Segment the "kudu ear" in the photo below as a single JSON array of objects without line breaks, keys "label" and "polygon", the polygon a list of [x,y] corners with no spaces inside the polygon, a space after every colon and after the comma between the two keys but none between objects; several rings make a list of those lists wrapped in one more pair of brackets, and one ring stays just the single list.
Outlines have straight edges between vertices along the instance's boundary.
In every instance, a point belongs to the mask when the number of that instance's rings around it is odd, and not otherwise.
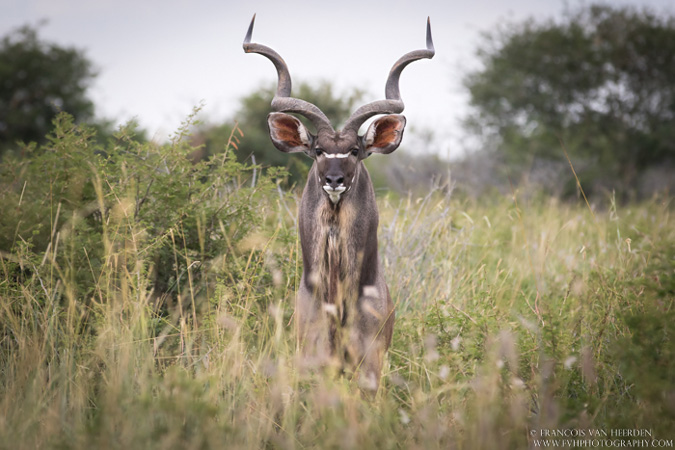
[{"label": "kudu ear", "polygon": [[387,154],[392,152],[397,149],[401,141],[406,123],[406,118],[402,115],[391,114],[379,118],[371,124],[363,138],[365,149],[368,154],[375,153]]},{"label": "kudu ear", "polygon": [[271,139],[276,148],[281,151],[287,153],[303,152],[309,154],[313,138],[304,125],[296,118],[287,114],[274,112],[268,115],[268,125]]}]

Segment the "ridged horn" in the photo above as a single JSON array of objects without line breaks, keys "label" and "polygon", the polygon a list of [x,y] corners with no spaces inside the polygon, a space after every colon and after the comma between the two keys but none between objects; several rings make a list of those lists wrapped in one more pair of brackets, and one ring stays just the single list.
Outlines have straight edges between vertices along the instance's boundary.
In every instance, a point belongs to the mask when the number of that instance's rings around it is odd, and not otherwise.
[{"label": "ridged horn", "polygon": [[287,65],[281,56],[274,50],[266,46],[251,42],[252,34],[256,15],[254,14],[243,43],[243,48],[246,53],[257,53],[262,55],[269,59],[274,65],[278,74],[278,84],[276,94],[273,99],[271,105],[273,110],[279,112],[288,112],[300,114],[310,120],[318,130],[324,128],[333,129],[328,118],[318,107],[306,101],[299,99],[290,96],[292,84],[290,74]]},{"label": "ridged horn", "polygon": [[380,114],[397,114],[402,112],[405,107],[400,95],[399,84],[399,80],[402,70],[409,64],[420,59],[431,59],[435,54],[430,25],[430,18],[427,19],[426,43],[426,49],[417,50],[407,53],[398,60],[391,69],[385,87],[385,100],[380,100],[369,103],[358,108],[350,117],[345,124],[343,131],[352,131],[357,133],[362,124],[372,116]]}]

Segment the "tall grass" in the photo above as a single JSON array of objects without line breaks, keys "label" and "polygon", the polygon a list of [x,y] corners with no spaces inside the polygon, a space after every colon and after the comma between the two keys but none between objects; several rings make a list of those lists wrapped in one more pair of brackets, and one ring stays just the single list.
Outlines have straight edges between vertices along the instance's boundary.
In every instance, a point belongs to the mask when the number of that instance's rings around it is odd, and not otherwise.
[{"label": "tall grass", "polygon": [[[473,200],[434,191],[421,198],[380,198],[380,251],[397,314],[393,345],[389,352],[381,388],[374,398],[364,395],[350,379],[311,367],[296,354],[293,332],[293,303],[301,267],[295,223],[296,196],[267,187],[251,188],[252,167],[237,167],[228,173],[200,172],[175,163],[189,152],[179,137],[170,147],[156,148],[122,139],[148,162],[154,150],[170,171],[157,164],[135,181],[128,163],[113,176],[110,159],[76,181],[88,185],[91,215],[65,203],[63,195],[44,187],[45,179],[3,179],[3,200],[12,203],[16,216],[28,219],[30,191],[41,193],[47,225],[28,238],[26,224],[14,224],[11,249],[0,253],[0,448],[444,448],[477,449],[534,447],[543,429],[651,429],[656,438],[671,439],[675,408],[674,302],[675,292],[675,227],[669,195],[640,204],[595,209],[516,191],[510,198],[496,196]],[[68,153],[78,149],[78,129],[69,127],[54,143],[65,143]],[[186,193],[182,186],[153,187],[179,174],[199,187]],[[172,221],[167,206],[194,202]],[[143,217],[142,197],[162,207]],[[180,199],[161,203],[173,191]],[[213,183],[212,176],[224,176],[222,184]]]}]

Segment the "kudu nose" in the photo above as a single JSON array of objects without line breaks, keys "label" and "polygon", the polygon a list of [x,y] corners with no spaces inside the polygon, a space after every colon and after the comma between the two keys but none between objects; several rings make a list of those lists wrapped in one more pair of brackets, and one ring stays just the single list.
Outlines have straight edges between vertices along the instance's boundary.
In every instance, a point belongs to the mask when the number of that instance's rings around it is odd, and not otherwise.
[{"label": "kudu nose", "polygon": [[336,188],[344,183],[344,177],[341,175],[326,175],[326,184],[333,188]]}]

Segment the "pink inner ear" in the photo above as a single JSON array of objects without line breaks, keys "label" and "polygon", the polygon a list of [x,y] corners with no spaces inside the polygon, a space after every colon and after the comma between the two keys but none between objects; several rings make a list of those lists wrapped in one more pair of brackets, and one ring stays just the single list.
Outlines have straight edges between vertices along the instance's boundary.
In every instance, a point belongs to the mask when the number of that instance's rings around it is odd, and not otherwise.
[{"label": "pink inner ear", "polygon": [[285,143],[291,147],[295,147],[303,145],[298,129],[298,125],[293,118],[288,117],[274,118],[274,131],[276,139]]},{"label": "pink inner ear", "polygon": [[372,147],[383,148],[396,143],[402,126],[401,122],[395,119],[389,118],[382,118],[377,125],[374,140]]}]

